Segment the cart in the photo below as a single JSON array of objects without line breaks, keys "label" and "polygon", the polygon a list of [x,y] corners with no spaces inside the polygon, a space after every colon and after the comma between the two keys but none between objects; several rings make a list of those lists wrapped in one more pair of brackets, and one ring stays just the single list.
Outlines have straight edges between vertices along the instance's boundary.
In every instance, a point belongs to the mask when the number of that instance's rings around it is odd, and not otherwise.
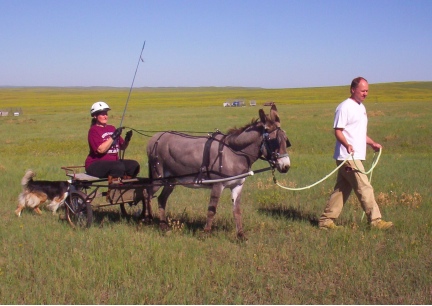
[{"label": "cart", "polygon": [[93,211],[105,207],[119,205],[120,209],[121,215],[125,217],[131,217],[132,213],[131,207],[136,207],[140,201],[143,205],[143,212],[146,208],[145,202],[146,200],[147,188],[152,185],[150,178],[139,178],[125,179],[120,182],[114,182],[108,185],[108,179],[91,176],[84,172],[85,166],[68,166],[60,168],[65,171],[71,185],[69,194],[65,202],[65,218],[72,227],[90,227],[93,222]]}]

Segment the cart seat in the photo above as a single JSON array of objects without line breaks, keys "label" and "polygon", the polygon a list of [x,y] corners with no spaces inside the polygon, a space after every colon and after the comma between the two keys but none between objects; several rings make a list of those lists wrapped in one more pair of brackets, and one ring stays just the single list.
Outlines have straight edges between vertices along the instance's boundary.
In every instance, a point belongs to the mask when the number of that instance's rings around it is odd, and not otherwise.
[{"label": "cart seat", "polygon": [[108,180],[105,178],[100,178],[86,174],[87,173],[67,173],[67,177],[68,176],[76,180],[85,181],[93,181]]},{"label": "cart seat", "polygon": [[65,170],[67,176],[74,180],[83,181],[105,181],[108,179],[106,178],[101,178],[93,176],[90,175],[84,172],[86,167],[82,166],[68,166],[66,167],[61,167],[61,169]]},{"label": "cart seat", "polygon": [[[78,181],[97,182],[101,182],[108,181],[108,178],[101,178],[93,176],[90,175],[84,172],[86,167],[82,166],[69,166],[67,167],[61,167],[61,169],[65,170],[67,176],[74,180]],[[122,179],[122,183],[134,182],[143,181],[147,182],[149,180],[145,179],[132,178],[128,179]]]}]

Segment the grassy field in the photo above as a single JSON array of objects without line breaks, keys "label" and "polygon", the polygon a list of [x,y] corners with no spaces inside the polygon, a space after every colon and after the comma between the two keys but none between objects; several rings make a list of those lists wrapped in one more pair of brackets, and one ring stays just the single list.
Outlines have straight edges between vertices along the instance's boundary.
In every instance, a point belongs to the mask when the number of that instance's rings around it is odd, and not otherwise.
[{"label": "grassy field", "polygon": [[[0,88],[0,107],[21,107],[24,113],[18,117],[0,117],[0,240],[0,300],[2,304],[432,304],[432,257],[429,252],[432,241],[432,211],[431,207],[432,147],[430,115],[432,111],[432,82],[372,84],[366,104],[369,118],[369,134],[384,146],[380,161],[373,174],[375,193],[384,218],[395,223],[394,229],[384,232],[368,229],[358,202],[352,195],[338,221],[345,228],[335,232],[320,231],[316,224],[334,184],[334,176],[316,187],[303,191],[286,191],[275,186],[269,171],[247,178],[242,197],[243,223],[248,242],[236,241],[229,192],[225,191],[219,205],[213,233],[209,236],[203,234],[209,191],[177,188],[166,207],[172,229],[167,235],[159,232],[157,223],[146,225],[120,218],[117,207],[95,213],[97,220],[89,230],[75,230],[45,210],[42,217],[26,210],[20,219],[13,214],[21,188],[20,180],[27,168],[37,171],[37,179],[62,180],[66,177],[59,167],[83,164],[87,151],[86,135],[90,123],[89,108],[94,101],[103,100],[111,106],[110,123],[116,125],[120,123],[128,89],[102,88]],[[286,175],[276,175],[282,185],[301,187],[317,181],[334,169],[335,164],[331,157],[334,144],[332,125],[334,109],[348,94],[348,87],[267,90],[238,88],[134,89],[123,124],[149,135],[160,130],[178,130],[200,132],[224,131],[233,126],[242,126],[258,116],[258,110],[265,101],[276,100],[282,124],[292,143],[290,151],[292,167]],[[147,176],[145,149],[148,137],[135,133],[125,157],[137,159],[142,165],[141,176]],[[222,103],[234,97],[257,101],[258,107],[223,108]],[[254,170],[268,166],[261,161],[254,165]],[[366,167],[370,166],[373,152],[369,151]]]}]

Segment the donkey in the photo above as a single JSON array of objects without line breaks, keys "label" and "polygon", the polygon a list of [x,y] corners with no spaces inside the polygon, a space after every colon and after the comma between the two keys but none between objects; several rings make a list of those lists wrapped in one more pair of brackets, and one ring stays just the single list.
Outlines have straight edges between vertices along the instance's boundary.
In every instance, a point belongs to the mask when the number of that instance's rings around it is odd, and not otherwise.
[{"label": "donkey", "polygon": [[281,173],[287,173],[290,167],[290,160],[286,150],[290,144],[285,132],[280,128],[280,119],[275,105],[273,105],[268,116],[261,108],[259,112],[259,118],[241,128],[230,130],[227,135],[217,132],[208,137],[202,136],[194,136],[175,131],[159,132],[150,139],[147,148],[149,168],[149,176],[152,181],[152,186],[148,188],[146,207],[140,217],[145,218],[146,211],[151,216],[150,206],[153,195],[163,186],[163,190],[158,197],[159,216],[161,229],[167,229],[165,210],[168,198],[177,184],[192,188],[211,188],[211,194],[204,231],[210,232],[220,196],[225,188],[230,188],[237,234],[238,238],[245,238],[243,230],[240,205],[242,188],[247,175],[241,175],[250,171],[253,163],[260,158],[267,160],[273,169],[275,168]]}]

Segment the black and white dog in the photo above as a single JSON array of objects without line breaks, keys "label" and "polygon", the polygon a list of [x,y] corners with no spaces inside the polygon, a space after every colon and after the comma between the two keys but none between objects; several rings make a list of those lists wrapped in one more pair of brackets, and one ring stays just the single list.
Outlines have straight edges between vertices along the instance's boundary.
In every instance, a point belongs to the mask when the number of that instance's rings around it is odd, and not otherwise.
[{"label": "black and white dog", "polygon": [[33,178],[36,174],[31,170],[27,170],[21,181],[21,183],[23,190],[20,194],[18,200],[18,206],[14,213],[19,217],[21,215],[21,211],[26,207],[35,209],[34,210],[37,214],[41,214],[40,205],[48,201],[50,201],[48,208],[55,214],[57,210],[64,202],[68,195],[70,184],[66,181],[34,181]]}]

